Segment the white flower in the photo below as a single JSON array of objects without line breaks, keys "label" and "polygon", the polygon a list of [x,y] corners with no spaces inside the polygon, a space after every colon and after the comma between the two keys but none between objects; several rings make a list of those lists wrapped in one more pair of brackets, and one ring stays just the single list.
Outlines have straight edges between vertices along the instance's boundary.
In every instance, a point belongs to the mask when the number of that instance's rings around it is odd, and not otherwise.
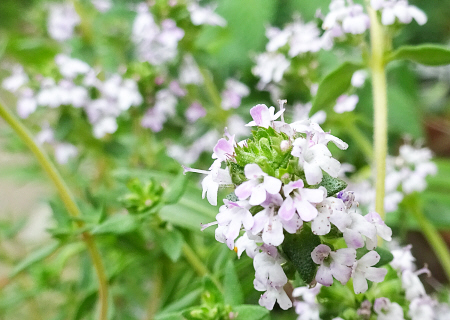
[{"label": "white flower", "polygon": [[257,240],[262,243],[262,239],[260,237],[252,235],[250,232],[245,232],[240,238],[236,240],[235,245],[239,259],[245,249],[247,255],[251,258],[254,258],[257,252],[259,247],[256,242]]},{"label": "white flower", "polygon": [[69,143],[57,143],[55,146],[55,157],[56,161],[60,164],[67,164],[70,158],[76,157],[78,154],[78,149],[73,145]]},{"label": "white flower", "polygon": [[354,73],[351,79],[351,83],[353,87],[359,88],[363,86],[368,75],[367,71],[365,70],[359,70],[355,72]]},{"label": "white flower", "polygon": [[387,269],[381,268],[376,268],[372,266],[378,263],[380,259],[379,254],[375,251],[370,251],[355,263],[354,270],[352,277],[354,290],[356,294],[362,293],[367,291],[368,285],[366,279],[375,282],[383,282],[384,278],[387,273]]},{"label": "white flower", "polygon": [[398,271],[402,272],[406,270],[413,271],[415,270],[415,265],[414,263],[415,259],[412,254],[411,251],[412,245],[408,245],[402,248],[391,250],[391,254],[392,253],[394,257],[392,261],[390,263],[391,266]]},{"label": "white flower", "polygon": [[276,194],[280,191],[282,183],[279,179],[270,176],[266,173],[262,171],[260,167],[256,164],[247,164],[244,169],[245,177],[250,180],[243,183],[236,188],[235,193],[240,200],[244,200],[250,197],[249,203],[253,205],[258,205],[266,200],[266,193]]},{"label": "white flower", "polygon": [[60,72],[64,77],[72,79],[81,74],[87,74],[92,68],[86,63],[80,60],[72,58],[63,54],[59,54],[55,57],[55,61],[58,67]]},{"label": "white flower", "polygon": [[47,26],[48,31],[50,36],[54,39],[58,41],[64,41],[70,39],[73,35],[74,27],[79,24],[81,20],[76,12],[74,7],[72,3],[65,3],[63,4],[52,4],[50,7],[50,11]]},{"label": "white flower", "polygon": [[[387,241],[391,241],[392,237],[392,232],[391,228],[387,226],[381,218],[378,213],[374,212],[369,212],[364,218],[375,226],[376,230],[378,236]],[[375,248],[376,246],[376,242],[375,244],[376,239],[367,238],[366,241],[368,247],[371,248]],[[373,242],[375,243],[369,243],[371,241],[375,241]]]},{"label": "white flower", "polygon": [[366,247],[373,250],[376,245],[376,239],[377,231],[375,226],[364,218],[363,216],[356,212],[350,212],[349,214],[351,218],[351,224],[347,226],[345,230],[342,230],[344,239],[348,247],[355,248],[355,249],[363,247],[365,242],[363,236],[372,240],[366,243]]},{"label": "white flower", "polygon": [[37,109],[37,102],[35,96],[34,98],[34,93],[31,88],[26,88],[21,91],[21,94],[17,101],[17,112],[20,118],[26,118],[31,114]]},{"label": "white flower", "polygon": [[12,69],[12,74],[8,77],[3,80],[2,85],[3,88],[11,92],[15,92],[19,90],[24,85],[29,82],[29,80],[28,76],[24,71],[23,67],[20,65],[15,65]]},{"label": "white flower", "polygon": [[262,53],[256,57],[256,66],[253,67],[252,71],[254,75],[260,77],[260,87],[263,87],[272,82],[278,83],[282,80],[284,73],[290,66],[290,62],[283,54],[275,53]]},{"label": "white flower", "polygon": [[410,302],[408,314],[412,320],[435,319],[435,309],[437,305],[437,301],[428,296],[423,296],[425,297],[416,298]]},{"label": "white flower", "polygon": [[97,122],[93,124],[93,131],[94,137],[99,138],[97,139],[103,138],[106,134],[110,134],[115,133],[118,127],[115,117],[105,117],[103,118],[102,118]]},{"label": "white flower", "polygon": [[352,272],[352,267],[356,260],[356,250],[351,248],[338,249],[337,251],[333,251],[326,245],[320,244],[311,252],[311,257],[314,262],[315,263],[320,265],[317,272],[315,279],[320,284],[327,286],[331,286],[333,283],[333,277],[339,281],[343,286],[347,283],[351,276]]},{"label": "white flower", "polygon": [[342,27],[344,32],[354,34],[363,34],[370,26],[370,20],[367,14],[363,13],[363,8],[360,4],[355,4],[348,7],[347,15],[342,22]]},{"label": "white flower", "polygon": [[193,2],[188,6],[188,10],[191,16],[191,20],[194,25],[208,25],[225,27],[227,25],[227,21],[223,18],[214,12],[214,8],[212,6],[200,7],[197,3]]},{"label": "white flower", "polygon": [[[377,320],[404,320],[404,316],[402,307],[398,304],[394,302],[392,302],[387,298],[382,297],[384,298],[379,298],[375,300],[374,305],[374,310],[377,315],[378,315]],[[432,319],[430,318],[422,318],[425,319]]]},{"label": "white flower", "polygon": [[416,298],[423,297],[426,295],[425,289],[423,285],[418,276],[423,273],[430,275],[430,271],[426,268],[424,268],[414,272],[410,270],[404,270],[401,277],[402,281],[402,287],[405,291],[405,295],[407,300],[411,301]]},{"label": "white flower", "polygon": [[235,108],[239,107],[241,103],[241,99],[249,95],[250,91],[248,87],[242,83],[234,79],[228,79],[225,83],[225,89],[222,93],[222,107],[224,110],[228,110],[231,108]]},{"label": "white flower", "polygon": [[344,94],[337,98],[336,104],[333,109],[336,113],[339,113],[350,112],[354,110],[359,100],[359,98],[357,95],[353,95],[349,96]]},{"label": "white flower", "polygon": [[284,311],[292,307],[292,303],[282,286],[273,287],[275,286],[265,285],[265,286],[255,279],[254,282],[255,289],[259,291],[267,291],[259,298],[259,305],[263,306],[269,310],[272,310],[277,301],[279,305]]},{"label": "white flower", "polygon": [[311,140],[307,138],[297,138],[293,144],[294,147],[291,154],[299,158],[299,164],[303,169],[305,173],[307,183],[311,185],[315,185],[321,182],[323,175],[322,170],[323,170],[333,177],[337,177],[340,169],[340,163],[336,159],[332,158],[331,153],[325,145],[311,143]]},{"label": "white flower", "polygon": [[331,223],[333,223],[338,229],[342,231],[346,229],[351,223],[351,216],[347,213],[346,208],[342,200],[332,197],[327,197],[324,201],[317,205],[318,214],[316,218],[312,221],[311,225],[311,229],[314,234],[319,235],[324,235],[329,233],[331,228]]}]

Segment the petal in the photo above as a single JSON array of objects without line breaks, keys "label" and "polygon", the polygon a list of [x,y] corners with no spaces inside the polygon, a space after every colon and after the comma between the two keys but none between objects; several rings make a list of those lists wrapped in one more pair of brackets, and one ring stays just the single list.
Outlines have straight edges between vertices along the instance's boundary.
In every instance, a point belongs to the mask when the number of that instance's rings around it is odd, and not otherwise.
[{"label": "petal", "polygon": [[274,218],[271,223],[266,224],[262,235],[263,242],[269,245],[277,246],[281,244],[284,240],[283,227],[281,222]]},{"label": "petal", "polygon": [[324,199],[324,193],[322,190],[318,189],[302,189],[300,192],[302,199],[302,200],[306,200],[312,203],[319,203],[323,201]]},{"label": "petal", "polygon": [[294,204],[298,213],[300,217],[303,221],[310,221],[317,217],[318,213],[318,211],[315,206],[314,206],[310,203],[307,201],[294,199]]},{"label": "petal", "polygon": [[297,214],[295,214],[291,219],[287,221],[285,220],[280,217],[280,221],[282,222],[284,228],[287,232],[292,234],[299,230],[300,228],[303,224],[303,222]]},{"label": "petal", "polygon": [[266,176],[265,175],[263,184],[266,191],[271,194],[275,194],[279,193],[280,190],[282,185],[282,182],[278,179],[274,177],[270,176]]},{"label": "petal", "polygon": [[244,169],[244,171],[246,178],[250,180],[259,178],[259,177],[263,176],[267,176],[268,175],[264,172],[262,170],[257,164],[251,163],[253,164],[247,164]]},{"label": "petal", "polygon": [[245,229],[245,230],[249,230],[253,227],[254,223],[254,219],[250,212],[248,210],[244,209],[241,210],[245,210],[245,213],[243,214],[241,214],[241,220],[243,225]]},{"label": "petal", "polygon": [[318,264],[322,264],[325,258],[326,258],[330,255],[331,251],[331,248],[328,246],[323,244],[319,244],[311,253],[311,257],[314,263]]},{"label": "petal", "polygon": [[375,251],[371,251],[367,253],[362,257],[362,258],[358,260],[358,264],[357,268],[361,267],[362,268],[369,267],[367,266],[372,266],[378,263],[380,259],[380,255]]},{"label": "petal", "polygon": [[323,176],[321,168],[316,164],[311,164],[305,161],[304,164],[304,169],[306,180],[309,185],[315,185],[321,182]]},{"label": "petal", "polygon": [[271,115],[267,106],[263,104],[259,104],[250,109],[250,113],[256,125],[259,126],[267,128],[269,127],[271,119]]},{"label": "petal", "polygon": [[381,268],[368,267],[370,268],[366,269],[365,274],[366,279],[367,279],[374,282],[382,282],[384,279],[387,273],[387,269]]},{"label": "petal", "polygon": [[277,301],[280,307],[284,310],[286,310],[292,307],[292,302],[286,293],[283,288],[279,288],[278,291]]},{"label": "petal", "polygon": [[317,273],[315,278],[318,283],[319,283],[326,286],[331,286],[333,283],[333,279],[332,274],[330,269],[322,265],[318,268]]},{"label": "petal", "polygon": [[341,165],[340,162],[335,159],[331,157],[327,158],[321,159],[320,164],[319,164],[321,168],[331,176],[335,178],[337,178],[338,175],[340,170]]},{"label": "petal", "polygon": [[249,204],[254,205],[258,205],[262,203],[266,200],[266,191],[264,188],[263,184],[258,184],[257,186],[253,188],[251,196],[249,202]]},{"label": "petal", "polygon": [[356,250],[352,248],[341,248],[343,249],[339,249],[335,252],[332,252],[331,255],[334,262],[343,265],[352,267],[354,264],[356,260]]},{"label": "petal", "polygon": [[259,304],[269,310],[272,310],[276,301],[276,296],[273,292],[267,291],[260,297],[259,302]]},{"label": "petal", "polygon": [[286,185],[283,187],[283,191],[285,195],[286,196],[291,193],[294,189],[301,188],[305,187],[302,179],[298,179],[300,180],[290,182]]},{"label": "petal", "polygon": [[352,272],[352,268],[348,266],[337,264],[332,264],[331,266],[331,270],[333,277],[339,281],[342,285],[345,285],[349,280],[351,276]]},{"label": "petal", "polygon": [[256,234],[263,230],[265,226],[269,219],[267,212],[268,209],[264,209],[258,213],[253,217],[254,221],[254,224],[251,230],[253,234]]},{"label": "petal", "polygon": [[364,245],[364,241],[360,233],[354,230],[350,229],[346,229],[343,233],[343,236],[346,243],[348,247],[357,249],[358,248],[362,248]]},{"label": "petal", "polygon": [[424,25],[427,21],[427,17],[425,13],[423,11],[412,5],[411,4],[408,8],[408,11],[410,15],[414,18],[419,25]]},{"label": "petal", "polygon": [[385,25],[392,25],[395,21],[395,17],[394,12],[392,9],[388,8],[384,8],[384,9],[382,13],[382,24]]},{"label": "petal", "polygon": [[319,215],[312,221],[311,225],[311,229],[314,234],[319,235],[325,235],[329,233],[331,228],[331,224],[327,218],[327,216],[319,213]]},{"label": "petal", "polygon": [[202,184],[203,191],[202,198],[204,198],[206,192],[208,202],[212,205],[215,206],[217,205],[217,195],[219,187],[219,184],[213,181],[211,176],[209,175],[203,179]]},{"label": "petal", "polygon": [[256,181],[250,180],[252,181],[248,181],[244,182],[238,186],[235,190],[235,194],[240,200],[244,200],[248,198],[251,195],[254,188],[257,183]]},{"label": "petal", "polygon": [[290,196],[288,197],[287,197],[279,209],[278,214],[281,218],[287,221],[292,219],[293,216],[295,212],[294,202],[292,198]]},{"label": "petal", "polygon": [[355,272],[353,275],[353,284],[354,292],[357,294],[362,293],[367,291],[368,287],[367,281],[366,280],[363,275],[359,272]]}]

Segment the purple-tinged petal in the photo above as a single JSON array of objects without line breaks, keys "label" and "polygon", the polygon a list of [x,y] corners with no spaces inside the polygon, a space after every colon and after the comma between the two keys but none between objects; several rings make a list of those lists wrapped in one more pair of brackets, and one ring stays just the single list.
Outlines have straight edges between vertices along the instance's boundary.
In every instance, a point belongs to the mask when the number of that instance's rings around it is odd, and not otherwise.
[{"label": "purple-tinged petal", "polygon": [[365,278],[362,273],[356,272],[353,275],[353,284],[354,292],[357,294],[365,292],[368,290],[368,284]]},{"label": "purple-tinged petal", "polygon": [[302,189],[300,192],[302,199],[312,203],[319,203],[323,201],[324,199],[324,193],[322,190],[318,189]]},{"label": "purple-tinged petal", "polygon": [[248,181],[244,182],[235,189],[235,194],[240,200],[244,200],[251,196],[253,190],[257,183],[257,181],[256,181],[250,180],[252,181]]},{"label": "purple-tinged petal", "polygon": [[322,264],[325,258],[326,258],[330,255],[331,251],[330,247],[326,246],[328,245],[320,244],[312,251],[311,256],[312,260],[317,264]]},{"label": "purple-tinged petal", "polygon": [[300,180],[290,182],[286,185],[283,188],[283,189],[285,196],[286,196],[291,193],[294,189],[302,188],[304,187],[304,183],[302,179],[298,179]]},{"label": "purple-tinged petal", "polygon": [[352,272],[352,267],[340,264],[332,264],[331,267],[332,274],[334,278],[338,280],[342,285],[345,285],[349,280],[351,276]]},{"label": "purple-tinged petal", "polygon": [[253,218],[254,220],[254,224],[251,230],[253,234],[256,234],[263,230],[265,226],[269,219],[267,212],[270,209],[264,209],[256,214]]},{"label": "purple-tinged petal", "polygon": [[283,228],[282,224],[278,219],[274,218],[271,223],[265,225],[263,233],[262,236],[264,243],[275,246],[281,245],[284,239]]},{"label": "purple-tinged petal", "polygon": [[309,202],[305,200],[300,200],[294,199],[294,204],[298,213],[300,217],[303,221],[310,221],[317,217],[318,213],[318,211],[315,206],[314,206]]},{"label": "purple-tinged petal", "polygon": [[270,112],[267,106],[263,104],[259,104],[250,109],[250,113],[256,125],[262,127],[267,128],[270,126],[271,116]]},{"label": "purple-tinged petal", "polygon": [[322,265],[319,267],[315,278],[317,282],[325,286],[331,286],[333,283],[333,277],[330,269]]},{"label": "purple-tinged petal", "polygon": [[283,203],[280,208],[278,212],[278,214],[282,219],[287,220],[291,220],[295,212],[294,202],[293,199],[289,196],[288,196]]},{"label": "purple-tinged petal", "polygon": [[346,229],[343,234],[344,239],[348,247],[358,249],[358,248],[362,248],[364,245],[364,241],[360,233],[354,230],[350,229]]},{"label": "purple-tinged petal", "polygon": [[279,218],[283,225],[283,227],[287,232],[292,234],[296,233],[296,231],[300,229],[303,224],[303,222],[297,214],[295,214],[290,220],[286,221],[287,220],[282,219],[282,217],[278,215]]},{"label": "purple-tinged petal", "polygon": [[382,282],[384,279],[386,275],[388,270],[384,268],[380,268],[370,267],[365,270],[365,278],[371,281],[376,282]]}]

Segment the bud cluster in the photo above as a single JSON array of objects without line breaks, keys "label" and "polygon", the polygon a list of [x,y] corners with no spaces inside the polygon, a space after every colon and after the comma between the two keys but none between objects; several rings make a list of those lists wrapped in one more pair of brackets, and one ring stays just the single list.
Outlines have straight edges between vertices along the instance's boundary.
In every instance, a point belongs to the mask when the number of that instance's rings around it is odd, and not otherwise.
[{"label": "bud cluster", "polygon": [[282,287],[297,273],[305,284],[313,286],[317,283],[330,287],[335,279],[345,285],[352,277],[355,294],[365,292],[368,288],[367,280],[380,283],[386,274],[387,269],[374,267],[380,265],[380,253],[374,250],[377,244],[377,236],[389,241],[392,233],[375,211],[363,216],[356,209],[353,192],[345,191],[346,183],[337,178],[341,164],[332,155],[327,146],[330,141],[343,150],[349,146],[338,138],[322,130],[320,126],[308,119],[286,124],[283,118],[285,100],[280,102],[280,111],[275,114],[275,108],[260,104],[249,110],[253,120],[247,126],[255,127],[252,138],[238,142],[227,132],[215,145],[212,156],[215,160],[209,171],[184,168],[189,171],[207,174],[202,182],[203,194],[212,205],[217,205],[217,195],[219,187],[235,187],[234,191],[225,200],[216,217],[216,221],[202,226],[218,225],[215,234],[218,241],[224,243],[240,257],[243,251],[254,260],[255,276],[254,285],[256,290],[264,292],[258,302],[271,311],[276,301],[282,309],[289,309],[293,304]]}]

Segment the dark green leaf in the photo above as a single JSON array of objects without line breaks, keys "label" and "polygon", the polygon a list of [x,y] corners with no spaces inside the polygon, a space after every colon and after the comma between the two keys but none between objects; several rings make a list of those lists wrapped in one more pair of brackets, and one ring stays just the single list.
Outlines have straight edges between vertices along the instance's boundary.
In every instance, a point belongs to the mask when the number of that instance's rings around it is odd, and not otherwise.
[{"label": "dark green leaf", "polygon": [[79,305],[75,314],[74,320],[79,320],[84,318],[88,313],[92,311],[94,307],[97,300],[97,296],[98,296],[96,291],[95,291],[85,296],[85,297]]},{"label": "dark green leaf", "polygon": [[183,170],[180,171],[180,172],[167,188],[165,193],[164,196],[164,202],[168,204],[172,204],[177,203],[183,194],[186,188],[188,180],[187,177],[183,172]]},{"label": "dark green leaf", "polygon": [[242,304],[244,300],[241,286],[232,260],[229,260],[225,266],[224,283],[224,303],[233,306]]},{"label": "dark green leaf", "polygon": [[344,181],[340,179],[331,177],[330,175],[325,172],[323,172],[323,178],[320,184],[318,185],[325,187],[327,191],[327,196],[332,196],[343,190],[347,187],[347,183]]},{"label": "dark green leaf", "polygon": [[45,246],[37,250],[29,255],[23,260],[18,264],[16,266],[12,271],[10,275],[10,277],[14,277],[15,276],[19,273],[28,268],[34,264],[46,258],[56,251],[59,247],[60,243],[56,242]]},{"label": "dark green leaf", "polygon": [[137,224],[133,216],[129,215],[121,214],[115,214],[99,225],[95,226],[92,230],[92,234],[106,234],[104,233],[120,234],[127,233],[133,231],[137,228]]},{"label": "dark green leaf", "polygon": [[398,49],[389,56],[388,61],[398,60],[402,60],[404,59],[408,60],[425,65],[432,66],[446,65],[450,64],[450,50],[448,46],[444,46],[432,44],[423,44],[418,46],[403,46]]},{"label": "dark green leaf", "polygon": [[308,284],[312,282],[316,274],[317,266],[312,259],[311,256],[312,251],[321,243],[319,236],[313,234],[310,227],[304,223],[298,234],[285,234],[285,238],[282,247],[283,251],[290,262],[294,265],[303,281]]},{"label": "dark green leaf", "polygon": [[234,312],[238,314],[236,319],[239,320],[270,320],[270,315],[269,311],[265,308],[260,306],[250,305],[241,305],[233,308],[233,312]]},{"label": "dark green leaf", "polygon": [[354,72],[365,67],[361,64],[358,64],[350,62],[344,62],[340,66],[330,73],[320,82],[317,93],[313,101],[313,105],[311,111],[311,115],[319,110],[328,108],[335,103],[337,98],[343,94],[350,88],[351,82],[352,77]]}]

